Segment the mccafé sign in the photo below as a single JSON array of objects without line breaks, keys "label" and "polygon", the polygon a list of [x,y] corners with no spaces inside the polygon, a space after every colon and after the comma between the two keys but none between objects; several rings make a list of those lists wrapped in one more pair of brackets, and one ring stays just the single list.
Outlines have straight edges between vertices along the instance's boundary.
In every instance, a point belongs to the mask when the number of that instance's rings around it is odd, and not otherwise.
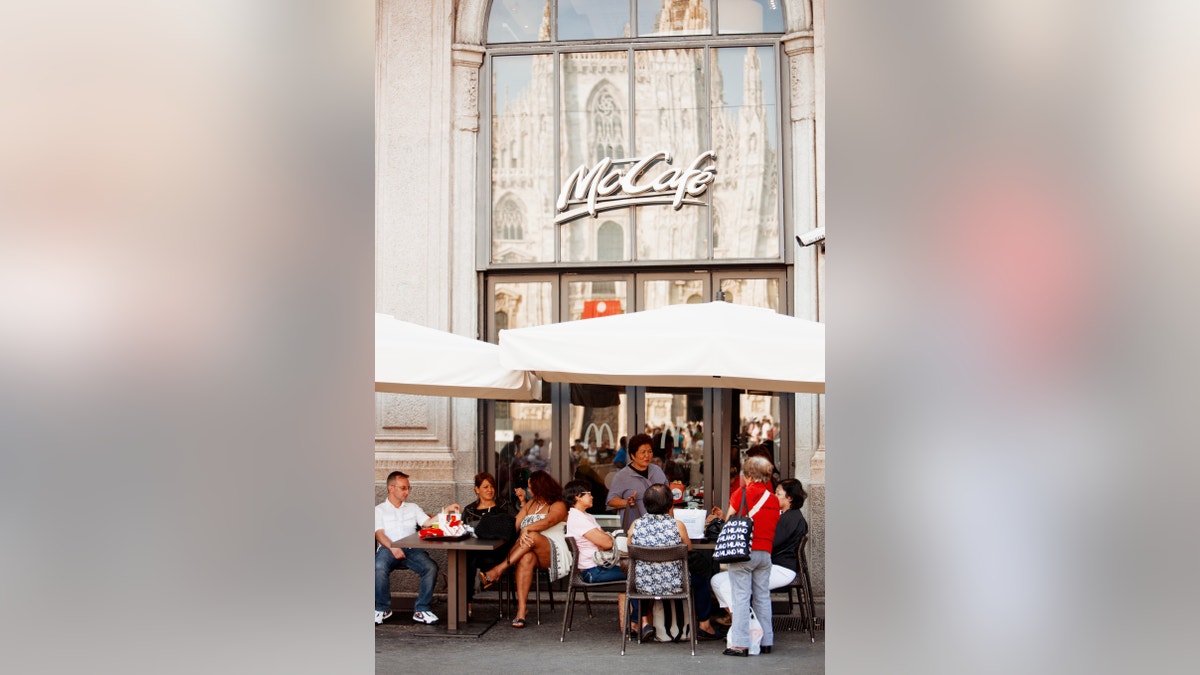
[{"label": "mccaf\u00e9 sign", "polygon": [[[684,204],[705,205],[699,198],[715,178],[715,152],[711,150],[700,153],[687,167],[670,168],[654,176],[649,169],[661,160],[667,165],[672,164],[672,155],[667,152],[657,152],[642,158],[619,159],[603,158],[591,168],[581,164],[564,182],[557,199],[555,223],[562,224],[587,215],[595,217],[598,212],[629,207],[657,204],[669,204],[678,211]],[[617,165],[630,165],[625,171],[617,169]]]}]

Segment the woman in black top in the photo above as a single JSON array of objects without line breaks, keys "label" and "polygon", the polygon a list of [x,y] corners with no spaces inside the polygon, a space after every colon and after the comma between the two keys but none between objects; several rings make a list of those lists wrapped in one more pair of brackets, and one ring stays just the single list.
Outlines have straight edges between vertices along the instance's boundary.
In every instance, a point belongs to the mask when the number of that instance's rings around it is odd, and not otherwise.
[{"label": "woman in black top", "polygon": [[494,551],[468,551],[466,555],[467,575],[471,582],[467,586],[468,618],[472,613],[472,606],[475,589],[474,579],[479,568],[489,568],[497,564],[505,558],[515,537],[515,511],[504,501],[497,502],[496,487],[496,479],[488,472],[480,472],[474,478],[474,490],[478,497],[476,501],[465,507],[463,514],[464,523],[474,528],[478,537],[486,539],[503,539],[506,543]]},{"label": "woman in black top", "polygon": [[[800,510],[807,496],[801,484],[797,479],[788,479],[780,482],[775,491],[776,496],[780,503],[782,513],[777,524],[773,542],[772,557],[773,565],[783,567],[795,574],[799,568],[799,561],[797,555],[797,548],[801,539],[808,533],[808,524]],[[791,579],[779,585],[790,583]]]}]

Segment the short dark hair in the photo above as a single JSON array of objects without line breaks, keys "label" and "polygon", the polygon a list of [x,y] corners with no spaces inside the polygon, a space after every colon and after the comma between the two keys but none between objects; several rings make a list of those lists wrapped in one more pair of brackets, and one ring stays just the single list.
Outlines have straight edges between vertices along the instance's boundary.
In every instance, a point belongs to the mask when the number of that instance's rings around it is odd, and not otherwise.
[{"label": "short dark hair", "polygon": [[779,485],[791,502],[790,509],[800,509],[804,503],[807,495],[800,481],[795,478],[782,480]]},{"label": "short dark hair", "polygon": [[574,507],[576,501],[579,495],[590,491],[590,485],[587,481],[575,479],[569,482],[563,487],[563,500],[568,507]]},{"label": "short dark hair", "polygon": [[562,500],[562,488],[559,484],[550,474],[543,470],[539,470],[530,475],[528,484],[530,491],[536,497],[549,504]]},{"label": "short dark hair", "polygon": [[653,440],[650,435],[642,433],[643,434],[636,434],[628,440],[627,450],[630,455],[634,455],[642,445],[649,445],[653,449],[654,445]]},{"label": "short dark hair", "polygon": [[408,475],[400,471],[393,471],[388,475],[386,483],[388,485],[392,485],[397,478],[403,478],[407,479],[410,477]]},{"label": "short dark hair", "polygon": [[673,503],[673,496],[670,490],[667,486],[660,484],[656,484],[647,488],[643,496],[643,503],[648,514],[667,514]]}]

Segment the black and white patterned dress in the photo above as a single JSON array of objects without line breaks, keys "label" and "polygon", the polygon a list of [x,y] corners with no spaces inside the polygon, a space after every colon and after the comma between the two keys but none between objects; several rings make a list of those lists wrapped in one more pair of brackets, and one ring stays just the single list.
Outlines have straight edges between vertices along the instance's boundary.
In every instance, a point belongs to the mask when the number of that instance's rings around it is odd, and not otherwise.
[{"label": "black and white patterned dress", "polygon": [[[681,562],[652,562],[636,561],[636,587],[639,592],[654,594],[672,594],[681,592],[683,567]],[[647,514],[636,520],[630,541],[631,545],[650,547],[667,547],[683,544],[675,519],[670,514]]]}]

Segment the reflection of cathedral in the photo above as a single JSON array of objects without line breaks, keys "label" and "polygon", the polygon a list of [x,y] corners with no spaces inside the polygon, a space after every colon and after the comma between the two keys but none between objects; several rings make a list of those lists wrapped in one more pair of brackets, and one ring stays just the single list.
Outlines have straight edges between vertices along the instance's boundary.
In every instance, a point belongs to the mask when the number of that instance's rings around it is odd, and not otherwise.
[{"label": "reflection of cathedral", "polygon": [[[563,178],[581,164],[590,166],[603,157],[620,159],[662,151],[671,152],[676,168],[710,147],[717,152],[717,178],[712,190],[712,241],[715,259],[776,259],[779,254],[779,214],[777,153],[773,130],[778,112],[765,107],[760,51],[773,55],[771,48],[728,48],[743,54],[741,72],[740,105],[728,106],[719,67],[716,49],[708,57],[715,76],[706,79],[704,49],[636,50],[633,97],[629,92],[629,61],[626,51],[565,54],[560,59],[562,156],[559,172]],[[492,127],[492,260],[508,263],[554,262],[555,236],[562,235],[560,262],[630,260],[630,211],[613,210],[556,227],[553,223],[554,203],[560,186],[554,182],[554,163],[560,159],[555,143],[554,55],[496,58],[496,111]],[[710,234],[708,208],[686,206],[677,211],[667,206],[638,207],[637,260],[707,260]],[[658,16],[660,32],[677,34],[706,24],[705,4],[696,0],[665,0]],[[505,83],[507,74],[523,68],[520,88],[512,92]],[[636,102],[634,129],[629,129],[631,99]]]}]

